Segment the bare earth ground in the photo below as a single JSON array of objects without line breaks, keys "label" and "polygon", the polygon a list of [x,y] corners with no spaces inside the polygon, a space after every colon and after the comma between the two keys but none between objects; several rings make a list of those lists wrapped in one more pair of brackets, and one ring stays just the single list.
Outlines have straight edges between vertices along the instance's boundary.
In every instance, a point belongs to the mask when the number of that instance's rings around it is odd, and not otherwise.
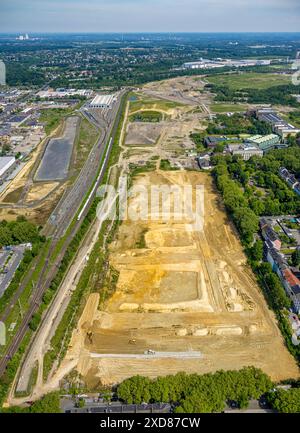
[{"label": "bare earth ground", "polygon": [[[63,363],[78,360],[76,368],[91,388],[101,382],[109,385],[136,374],[153,377],[181,371],[203,373],[220,369],[237,369],[249,365],[260,367],[276,381],[298,376],[299,371],[294,360],[285,347],[273,315],[268,309],[251,271],[248,267],[241,245],[228,220],[213,186],[211,177],[205,173],[185,172],[160,172],[156,171],[138,177],[136,183],[147,186],[155,184],[205,185],[205,221],[204,230],[199,232],[190,231],[190,221],[170,221],[166,223],[161,219],[138,223],[126,220],[120,227],[118,237],[111,247],[110,264],[120,272],[116,291],[106,304],[98,308],[99,296],[94,294],[88,303],[78,328],[74,331],[68,354]],[[144,352],[150,349],[157,352],[177,352],[168,358],[144,357]],[[189,359],[179,355],[191,351],[201,352],[201,356]],[[113,358],[100,358],[111,353]],[[133,197],[131,206],[138,206]],[[136,248],[139,244],[146,248]]]},{"label": "bare earth ground", "polygon": [[[144,101],[136,104],[127,103],[119,145],[121,150],[118,164],[113,167],[111,176],[116,178],[128,172],[130,162],[138,167],[146,160],[156,167],[156,171],[137,177],[134,183],[148,186],[156,184],[199,184],[205,186],[205,221],[204,232],[191,232],[189,219],[166,222],[157,218],[147,222],[123,222],[119,228],[117,239],[110,247],[110,265],[120,271],[115,294],[104,304],[100,304],[100,294],[94,293],[89,297],[83,313],[73,334],[66,356],[46,382],[42,383],[43,362],[39,366],[39,375],[35,389],[30,399],[35,399],[46,393],[59,388],[60,381],[74,369],[82,374],[89,388],[97,387],[99,383],[112,384],[136,374],[146,375],[150,377],[175,373],[181,371],[203,373],[220,369],[237,369],[247,365],[259,366],[275,380],[299,376],[299,371],[294,360],[286,349],[272,313],[268,309],[251,271],[246,265],[246,260],[237,236],[229,222],[208,174],[182,171],[164,172],[159,170],[161,158],[179,163],[192,162],[191,158],[186,156],[186,151],[195,148],[189,133],[203,130],[211,115],[209,108],[212,98],[208,93],[199,92],[205,83],[194,77],[182,77],[177,79],[147,84],[137,95]],[[154,110],[163,112],[163,120],[157,124],[138,122],[133,124],[129,119],[132,112]],[[69,290],[80,275],[68,274]],[[46,349],[43,344],[38,349],[41,362]],[[145,356],[144,352],[150,349],[156,351],[156,356]],[[176,104],[170,106],[163,98],[171,100]],[[50,336],[45,332],[43,338],[49,342]],[[131,205],[136,208],[138,204],[132,198]],[[149,145],[147,136],[154,142]],[[11,403],[17,404],[11,395]],[[160,128],[157,139],[156,127]]]},{"label": "bare earth ground", "polygon": [[[42,182],[36,183],[33,179],[36,164],[43,153],[47,141],[45,138],[31,153],[28,158],[28,162],[0,195],[0,219],[15,220],[17,216],[22,215],[31,221],[43,225],[46,221],[59,200],[67,186],[67,182]],[[51,133],[49,137],[59,135],[60,127]]]},{"label": "bare earth ground", "polygon": [[130,123],[128,126],[128,130],[127,132],[125,145],[129,146],[136,145],[143,145],[148,146],[154,145],[157,141],[161,133],[162,128],[160,124],[156,125],[149,123],[138,124],[134,123]]},{"label": "bare earth ground", "polygon": [[153,82],[145,85],[143,89],[146,94],[153,96],[159,96],[172,101],[190,105],[204,104],[208,104],[210,100],[210,96],[208,92],[203,93],[201,92],[206,84],[201,77],[193,77],[185,76],[183,77],[170,79],[158,82]]}]

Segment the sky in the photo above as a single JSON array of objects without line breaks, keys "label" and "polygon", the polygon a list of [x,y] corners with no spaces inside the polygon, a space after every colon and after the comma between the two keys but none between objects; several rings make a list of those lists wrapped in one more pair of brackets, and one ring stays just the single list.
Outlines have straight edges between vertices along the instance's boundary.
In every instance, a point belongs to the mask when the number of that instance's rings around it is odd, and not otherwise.
[{"label": "sky", "polygon": [[93,32],[236,32],[295,32],[300,31],[300,0],[84,0],[0,0],[0,33],[11,32],[72,32],[76,33]]}]

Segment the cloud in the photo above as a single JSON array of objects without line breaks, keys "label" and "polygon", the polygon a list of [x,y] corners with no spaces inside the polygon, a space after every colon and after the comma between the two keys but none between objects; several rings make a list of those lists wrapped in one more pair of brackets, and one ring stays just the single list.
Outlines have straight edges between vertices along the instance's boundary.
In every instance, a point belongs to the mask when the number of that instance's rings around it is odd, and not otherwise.
[{"label": "cloud", "polygon": [[127,32],[146,31],[175,32],[186,31],[198,32],[235,31],[298,31],[300,27],[300,0],[91,0],[87,1],[79,0],[0,0],[0,31],[4,32],[13,31],[44,32],[48,31],[57,32]]}]

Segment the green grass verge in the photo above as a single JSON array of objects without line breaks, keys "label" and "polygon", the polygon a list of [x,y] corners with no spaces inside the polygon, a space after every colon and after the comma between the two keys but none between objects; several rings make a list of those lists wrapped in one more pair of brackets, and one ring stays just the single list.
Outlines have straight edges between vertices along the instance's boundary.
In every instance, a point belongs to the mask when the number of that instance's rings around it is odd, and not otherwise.
[{"label": "green grass verge", "polygon": [[246,105],[238,104],[212,104],[210,108],[212,109],[210,110],[216,113],[239,112],[244,112],[247,110],[247,106]]},{"label": "green grass verge", "polygon": [[160,112],[148,110],[149,111],[141,111],[131,115],[129,119],[131,123],[132,122],[143,122],[158,123],[163,120],[163,114]]},{"label": "green grass verge", "polygon": [[228,74],[211,76],[207,77],[208,83],[215,84],[221,86],[226,86],[233,90],[248,89],[266,89],[272,87],[281,85],[290,84],[290,76],[279,74],[255,73],[235,73],[233,74]]}]

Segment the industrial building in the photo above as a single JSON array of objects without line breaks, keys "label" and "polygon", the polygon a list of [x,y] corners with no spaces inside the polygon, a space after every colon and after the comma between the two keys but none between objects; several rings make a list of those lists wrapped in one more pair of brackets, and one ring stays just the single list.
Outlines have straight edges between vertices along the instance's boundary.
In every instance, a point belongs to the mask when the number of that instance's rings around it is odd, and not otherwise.
[{"label": "industrial building", "polygon": [[279,136],[275,134],[271,134],[263,136],[261,135],[256,135],[249,138],[247,138],[247,142],[253,144],[257,145],[259,148],[265,152],[278,148],[286,147],[286,145],[285,144],[281,144],[281,141]]},{"label": "industrial building", "polygon": [[3,156],[5,157],[0,157],[0,183],[2,183],[5,179],[13,170],[16,162],[15,157],[9,156]]},{"label": "industrial building", "polygon": [[89,105],[93,108],[110,109],[111,109],[113,104],[115,100],[115,95],[97,95],[92,101]]},{"label": "industrial building", "polygon": [[257,146],[253,144],[241,143],[237,144],[229,144],[227,147],[228,151],[234,156],[235,155],[240,156],[246,161],[250,159],[253,156],[263,157],[263,151]]},{"label": "industrial building", "polygon": [[37,94],[38,97],[42,99],[60,99],[72,97],[76,98],[76,96],[85,97],[87,98],[91,96],[92,92],[91,90],[85,89],[71,89],[59,88],[55,90],[51,89],[39,91]]},{"label": "industrial building", "polygon": [[229,139],[225,136],[208,136],[204,139],[204,143],[207,148],[215,148],[218,144],[226,142]]},{"label": "industrial building", "polygon": [[260,60],[252,59],[242,60],[220,59],[220,58],[212,60],[206,59],[201,58],[199,61],[183,63],[183,69],[210,69],[228,67],[235,67],[237,68],[242,67],[270,65],[272,60]]},{"label": "industrial building", "polygon": [[288,136],[295,136],[300,133],[300,129],[295,128],[295,127],[287,122],[278,115],[273,109],[269,108],[265,108],[256,110],[256,116],[258,120],[263,121],[272,125],[272,129],[275,134],[278,134],[283,142],[287,139]]},{"label": "industrial building", "polygon": [[1,59],[0,62],[0,86],[5,86],[6,84],[6,68],[4,63]]}]

